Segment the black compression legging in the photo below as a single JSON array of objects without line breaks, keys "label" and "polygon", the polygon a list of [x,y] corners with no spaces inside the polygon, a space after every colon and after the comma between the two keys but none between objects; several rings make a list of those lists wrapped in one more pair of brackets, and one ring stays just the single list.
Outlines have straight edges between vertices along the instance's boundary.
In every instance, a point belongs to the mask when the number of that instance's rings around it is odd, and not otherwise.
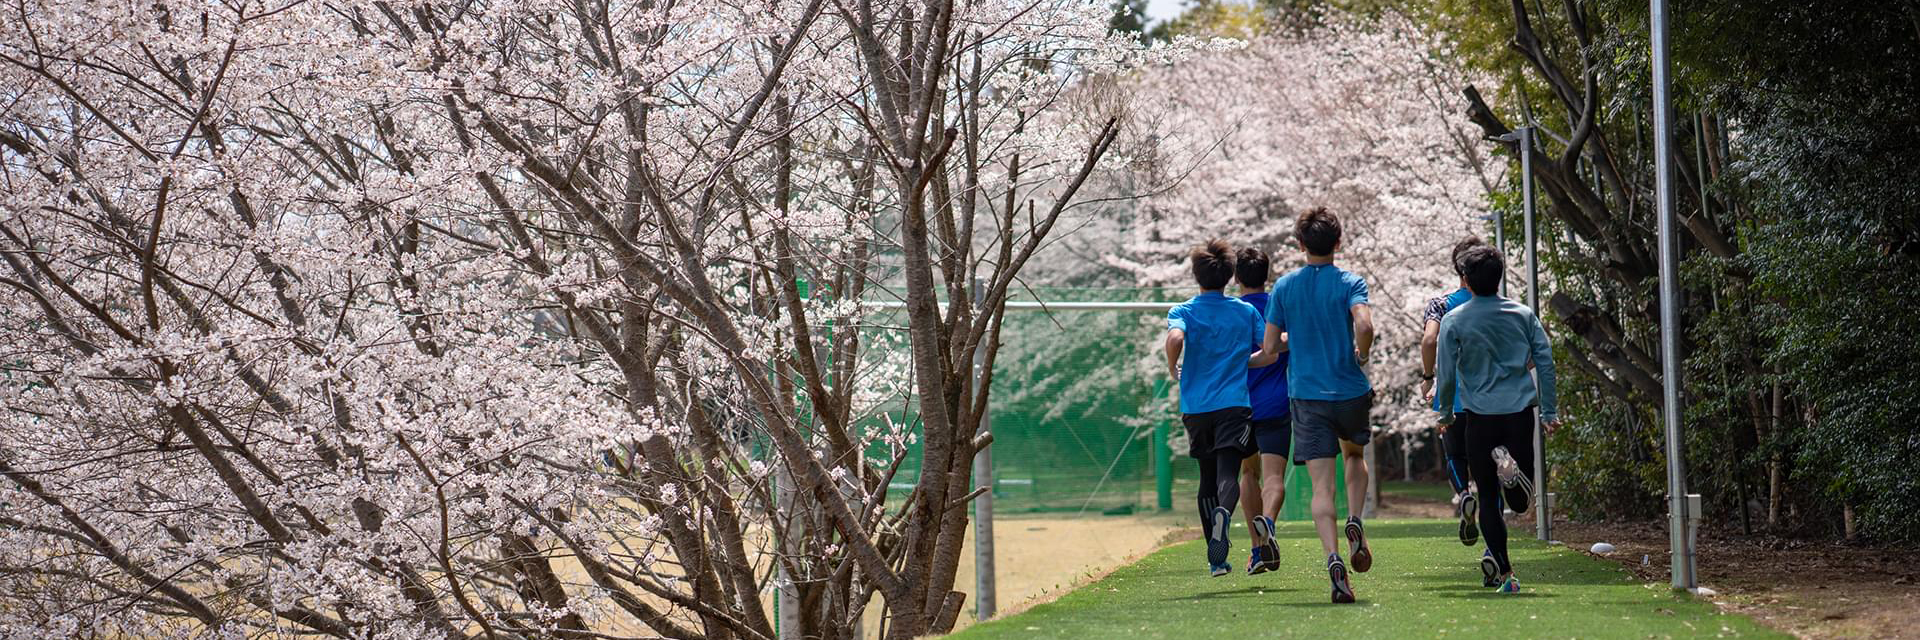
[{"label": "black compression legging", "polygon": [[1455,413],[1455,420],[1442,434],[1442,441],[1448,480],[1456,494],[1463,492],[1467,489],[1469,470],[1467,464],[1466,429],[1467,413]]},{"label": "black compression legging", "polygon": [[[1534,427],[1533,410],[1529,409],[1518,413],[1491,415],[1468,413],[1468,427],[1465,433],[1469,468],[1476,487],[1479,508],[1478,521],[1479,529],[1501,572],[1511,572],[1511,565],[1508,556],[1508,535],[1502,512],[1506,504],[1493,455],[1494,448],[1504,446],[1517,464],[1521,473],[1531,477],[1533,473],[1533,443]],[[1516,512],[1527,511],[1529,504],[1513,504]],[[1520,493],[1516,491],[1513,495],[1516,501]]]},{"label": "black compression legging", "polygon": [[1198,490],[1198,507],[1203,526],[1203,535],[1209,538],[1213,537],[1211,514],[1216,507],[1226,507],[1229,517],[1227,522],[1231,523],[1231,515],[1239,501],[1239,472],[1244,456],[1240,451],[1228,448],[1213,452],[1212,460],[1200,459],[1201,479]]}]

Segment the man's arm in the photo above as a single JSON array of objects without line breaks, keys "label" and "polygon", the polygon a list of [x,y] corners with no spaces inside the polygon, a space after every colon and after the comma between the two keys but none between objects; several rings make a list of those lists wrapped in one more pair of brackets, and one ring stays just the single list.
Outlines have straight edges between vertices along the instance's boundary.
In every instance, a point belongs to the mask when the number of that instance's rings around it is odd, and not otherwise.
[{"label": "man's arm", "polygon": [[1557,412],[1556,379],[1551,344],[1539,319],[1535,316],[1532,320],[1532,330],[1529,337],[1532,359],[1538,392],[1538,404],[1540,411],[1540,420],[1547,424],[1556,424],[1560,421]]},{"label": "man's arm", "polygon": [[1177,382],[1180,376],[1180,361],[1184,346],[1185,333],[1183,329],[1174,328],[1169,329],[1165,337],[1164,344],[1167,360],[1168,371],[1170,379]]},{"label": "man's arm", "polygon": [[1265,325],[1265,332],[1260,349],[1249,356],[1248,363],[1249,368],[1259,368],[1271,365],[1277,361],[1279,354],[1288,351],[1287,334],[1277,325],[1269,323]]},{"label": "man's arm", "polygon": [[1440,323],[1437,319],[1428,319],[1425,323],[1423,334],[1420,344],[1421,372],[1423,377],[1421,387],[1423,402],[1431,402],[1434,396],[1433,391]]},{"label": "man's arm", "polygon": [[[1437,330],[1436,345],[1436,376],[1433,392],[1437,397],[1454,398],[1456,381],[1454,362],[1458,355],[1458,347],[1451,338],[1452,329],[1442,322]],[[1443,425],[1451,424],[1455,415],[1450,410],[1440,411],[1439,423]]]},{"label": "man's arm", "polygon": [[1370,358],[1375,332],[1370,306],[1364,303],[1353,305],[1350,309],[1353,319],[1353,329],[1356,359],[1361,365],[1365,365]]}]

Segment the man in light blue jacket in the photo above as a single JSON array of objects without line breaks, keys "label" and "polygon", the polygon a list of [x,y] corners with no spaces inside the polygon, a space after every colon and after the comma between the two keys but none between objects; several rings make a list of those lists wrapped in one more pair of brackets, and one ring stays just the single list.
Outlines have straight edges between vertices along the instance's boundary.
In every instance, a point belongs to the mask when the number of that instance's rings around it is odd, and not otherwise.
[{"label": "man in light blue jacket", "polygon": [[[1498,250],[1483,246],[1468,250],[1460,258],[1460,267],[1474,298],[1444,316],[1440,326],[1435,397],[1457,396],[1467,418],[1466,439],[1469,470],[1478,489],[1479,527],[1490,552],[1482,562],[1485,583],[1503,593],[1518,593],[1520,588],[1508,558],[1506,526],[1502,517],[1503,506],[1524,514],[1530,507],[1534,491],[1530,479],[1534,465],[1532,454],[1536,406],[1540,420],[1551,427],[1558,426],[1552,349],[1540,321],[1529,307],[1497,295],[1505,269],[1504,258]],[[1501,475],[1496,458],[1503,449],[1519,473]],[[1451,423],[1455,414],[1441,411],[1441,424]]]}]

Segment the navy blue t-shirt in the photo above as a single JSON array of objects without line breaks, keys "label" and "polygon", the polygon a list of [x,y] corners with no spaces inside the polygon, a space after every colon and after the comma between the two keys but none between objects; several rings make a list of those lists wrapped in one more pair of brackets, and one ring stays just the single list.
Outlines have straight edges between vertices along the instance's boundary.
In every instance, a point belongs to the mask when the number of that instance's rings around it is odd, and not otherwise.
[{"label": "navy blue t-shirt", "polygon": [[[1248,370],[1247,380],[1253,419],[1260,420],[1283,418],[1288,416],[1290,409],[1286,383],[1286,375],[1288,354],[1283,351],[1273,365]],[[1239,300],[1247,303],[1264,315],[1268,302],[1269,294],[1262,292],[1242,295]],[[1256,339],[1254,347],[1257,351],[1261,341]]]}]

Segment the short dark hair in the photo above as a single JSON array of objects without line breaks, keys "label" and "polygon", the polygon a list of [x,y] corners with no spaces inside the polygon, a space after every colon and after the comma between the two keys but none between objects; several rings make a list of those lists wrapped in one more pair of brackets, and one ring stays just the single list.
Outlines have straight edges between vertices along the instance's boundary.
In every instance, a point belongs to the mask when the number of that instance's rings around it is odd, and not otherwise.
[{"label": "short dark hair", "polygon": [[1315,207],[1298,215],[1295,226],[1295,237],[1310,254],[1316,256],[1328,256],[1333,253],[1341,238],[1342,233],[1340,221],[1336,215],[1322,207]]},{"label": "short dark hair", "polygon": [[1189,254],[1193,272],[1196,281],[1203,290],[1223,289],[1234,275],[1234,263],[1230,245],[1221,240],[1214,239],[1201,246],[1194,247]]},{"label": "short dark hair", "polygon": [[1468,287],[1475,295],[1487,296],[1496,295],[1505,271],[1505,260],[1501,252],[1489,246],[1481,245],[1469,249],[1462,254],[1459,263],[1462,275],[1466,278]]},{"label": "short dark hair", "polygon": [[1263,288],[1266,284],[1270,275],[1270,261],[1265,253],[1255,247],[1244,247],[1236,254],[1235,278],[1243,287],[1252,288]]},{"label": "short dark hair", "polygon": [[1465,271],[1461,263],[1461,259],[1468,250],[1474,247],[1487,246],[1479,236],[1469,235],[1459,241],[1454,245],[1450,255],[1453,270],[1458,275],[1465,276]]}]

